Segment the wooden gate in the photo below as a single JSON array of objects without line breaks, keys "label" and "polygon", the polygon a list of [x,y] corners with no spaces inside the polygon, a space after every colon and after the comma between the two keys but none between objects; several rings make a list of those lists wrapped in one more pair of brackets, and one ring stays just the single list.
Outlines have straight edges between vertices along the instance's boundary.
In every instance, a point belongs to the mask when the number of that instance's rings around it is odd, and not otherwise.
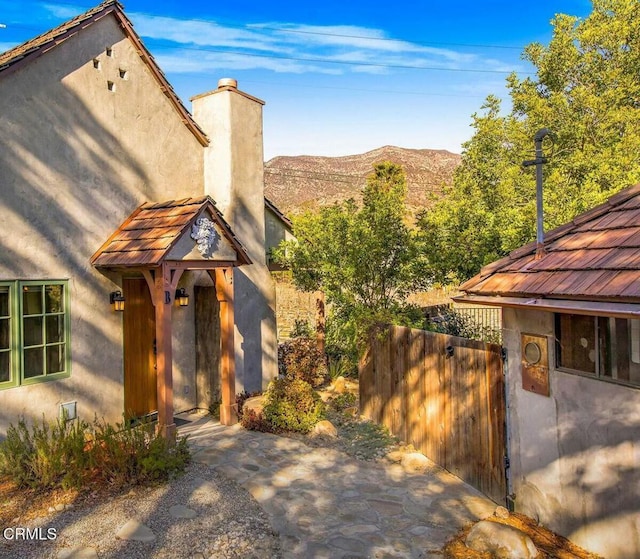
[{"label": "wooden gate", "polygon": [[367,351],[360,364],[360,408],[363,415],[387,427],[394,435],[411,444],[435,462],[478,489],[497,503],[505,504],[506,494],[505,458],[506,454],[504,385],[501,346],[462,338],[396,326],[392,326],[373,335]]}]

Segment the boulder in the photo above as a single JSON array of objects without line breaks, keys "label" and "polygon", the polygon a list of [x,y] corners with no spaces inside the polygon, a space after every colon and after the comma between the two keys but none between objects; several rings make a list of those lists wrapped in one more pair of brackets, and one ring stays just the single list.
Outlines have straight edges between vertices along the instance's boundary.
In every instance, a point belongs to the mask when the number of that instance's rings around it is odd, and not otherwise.
[{"label": "boulder", "polygon": [[335,393],[341,394],[346,392],[346,379],[342,376],[338,376],[334,381],[332,384],[332,388]]},{"label": "boulder", "polygon": [[425,472],[433,463],[425,456],[421,453],[417,452],[407,452],[402,457],[400,461],[401,465],[406,472]]},{"label": "boulder", "polygon": [[260,396],[255,396],[247,399],[244,403],[242,409],[244,413],[249,412],[251,410],[255,412],[257,416],[261,415],[263,411],[263,402],[264,398],[261,394]]},{"label": "boulder", "polygon": [[536,559],[538,551],[530,537],[523,532],[511,526],[485,520],[477,523],[470,531],[465,541],[467,547],[478,552],[489,552],[494,559]]},{"label": "boulder", "polygon": [[337,437],[337,430],[335,426],[331,422],[327,420],[322,420],[316,424],[310,433],[310,437],[324,436],[333,438]]}]

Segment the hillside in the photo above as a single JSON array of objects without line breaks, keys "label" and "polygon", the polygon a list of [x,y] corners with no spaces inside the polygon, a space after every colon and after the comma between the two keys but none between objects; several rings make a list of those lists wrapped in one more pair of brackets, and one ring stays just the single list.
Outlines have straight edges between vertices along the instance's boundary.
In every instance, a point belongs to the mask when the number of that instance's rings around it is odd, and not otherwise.
[{"label": "hillside", "polygon": [[408,190],[407,203],[412,214],[429,205],[430,195],[441,193],[443,184],[450,184],[455,169],[460,161],[460,155],[443,150],[411,149],[389,146],[385,146],[362,154],[337,157],[307,156],[278,156],[265,163],[265,193],[285,214],[294,214],[304,210],[332,204],[352,197],[358,200],[362,189],[366,183],[366,178],[372,171],[373,164],[384,161],[390,161],[401,165],[406,172]]}]

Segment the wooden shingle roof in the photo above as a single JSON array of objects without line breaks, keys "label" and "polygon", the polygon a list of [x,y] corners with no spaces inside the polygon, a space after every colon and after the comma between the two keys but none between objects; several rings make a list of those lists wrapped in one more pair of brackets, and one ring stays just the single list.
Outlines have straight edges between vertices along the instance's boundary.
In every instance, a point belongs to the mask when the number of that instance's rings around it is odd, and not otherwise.
[{"label": "wooden shingle roof", "polygon": [[210,197],[189,198],[158,203],[145,203],[135,210],[91,258],[91,264],[99,268],[153,267],[161,264],[184,233],[189,231],[196,220],[205,211],[211,216],[220,230],[237,254],[237,260],[232,265],[252,264],[243,246],[235,236]]},{"label": "wooden shingle roof", "polygon": [[141,59],[148,67],[160,88],[178,114],[182,121],[203,146],[209,146],[209,141],[205,133],[198,125],[177,95],[150,53],[134,30],[131,22],[124,13],[122,5],[116,0],[107,0],[101,4],[26,42],[0,54],[0,78],[34,60],[108,15],[113,15],[126,36],[130,39]]},{"label": "wooden shingle roof", "polygon": [[544,241],[546,253],[541,259],[535,259],[536,243],[531,243],[513,251],[510,255],[483,268],[480,273],[462,285],[460,289],[470,295],[512,297],[535,297],[597,301],[640,302],[640,184],[619,192],[603,204],[577,217],[571,222],[545,234]]}]

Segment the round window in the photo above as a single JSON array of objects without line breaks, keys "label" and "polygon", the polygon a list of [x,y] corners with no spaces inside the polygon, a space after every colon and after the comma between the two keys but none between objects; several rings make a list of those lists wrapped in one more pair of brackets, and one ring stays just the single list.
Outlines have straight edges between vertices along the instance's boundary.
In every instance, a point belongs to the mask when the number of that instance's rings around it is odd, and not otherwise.
[{"label": "round window", "polygon": [[526,361],[530,364],[537,364],[540,360],[542,356],[541,348],[537,343],[533,342],[528,342],[524,348],[524,356]]}]

